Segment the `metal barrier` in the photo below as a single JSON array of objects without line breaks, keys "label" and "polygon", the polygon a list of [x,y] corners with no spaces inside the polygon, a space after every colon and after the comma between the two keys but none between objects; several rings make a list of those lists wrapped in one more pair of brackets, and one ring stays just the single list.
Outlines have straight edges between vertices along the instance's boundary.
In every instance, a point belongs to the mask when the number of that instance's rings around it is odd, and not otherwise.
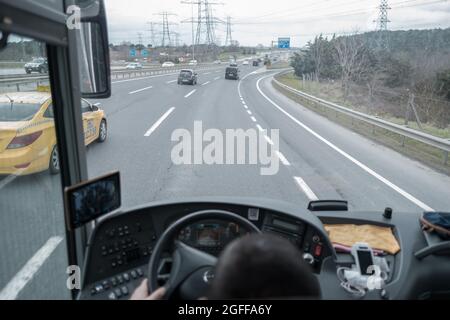
[{"label": "metal barrier", "polygon": [[[113,80],[130,79],[155,75],[174,74],[184,69],[193,69],[197,71],[204,71],[217,69],[224,66],[222,65],[203,64],[195,66],[180,66],[164,68],[154,68],[131,70],[112,71],[111,76]],[[8,87],[15,86],[15,91],[21,91],[21,86],[23,85],[34,84],[39,85],[43,82],[48,81],[48,75],[31,75],[26,74],[22,75],[5,75],[0,76],[0,87]],[[25,89],[29,91],[29,88]]]}]

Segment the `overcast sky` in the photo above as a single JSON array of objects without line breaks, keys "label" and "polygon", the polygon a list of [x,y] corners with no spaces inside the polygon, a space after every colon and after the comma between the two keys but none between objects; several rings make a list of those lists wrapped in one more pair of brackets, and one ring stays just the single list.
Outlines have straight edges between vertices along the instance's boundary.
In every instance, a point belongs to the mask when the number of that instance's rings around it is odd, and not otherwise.
[{"label": "overcast sky", "polygon": [[[232,17],[232,37],[243,45],[253,46],[259,44],[268,45],[279,37],[291,37],[293,46],[301,46],[318,34],[346,33],[357,30],[361,32],[373,30],[377,27],[374,21],[378,16],[380,0],[236,0],[211,0],[209,1],[223,4],[213,6],[214,16],[225,21],[227,16]],[[160,23],[162,18],[158,13],[165,11],[175,14],[168,19],[176,25],[170,25],[170,31],[180,33],[180,42],[190,45],[192,41],[192,24],[186,21],[191,20],[192,12],[192,5],[182,4],[182,0],[105,0],[107,8],[110,34],[110,42],[117,43],[124,41],[130,41],[137,43],[139,38],[138,33],[142,33],[143,44],[151,43],[150,28],[149,21]],[[450,1],[446,0],[388,0],[391,9],[388,13],[390,22],[388,26],[389,30],[397,30],[439,28],[450,28]],[[226,25],[219,24],[215,26],[215,33],[219,43],[225,41],[226,35]],[[160,33],[163,28],[159,25],[155,25],[156,33]],[[195,5],[194,18],[196,19],[197,8]]]}]

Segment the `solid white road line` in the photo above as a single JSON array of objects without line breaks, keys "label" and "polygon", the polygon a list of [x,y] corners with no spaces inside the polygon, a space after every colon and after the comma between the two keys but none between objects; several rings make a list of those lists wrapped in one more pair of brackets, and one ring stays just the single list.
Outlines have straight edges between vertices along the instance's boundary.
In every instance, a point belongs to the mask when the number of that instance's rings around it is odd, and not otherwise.
[{"label": "solid white road line", "polygon": [[315,201],[319,200],[319,199],[310,188],[306,183],[301,177],[294,177],[295,180],[301,189],[306,195],[310,201]]},{"label": "solid white road line", "polygon": [[0,182],[0,190],[6,186],[7,185],[11,183],[17,178],[19,177],[22,172],[26,170],[26,168],[22,168],[24,169],[20,169],[14,172],[14,174],[9,175],[2,180]]},{"label": "solid white road line", "polygon": [[209,81],[206,82],[201,85],[204,86],[205,86],[209,84],[211,82]]},{"label": "solid white road line", "polygon": [[251,119],[253,122],[257,122],[256,118],[252,116],[251,115]]},{"label": "solid white road line", "polygon": [[185,94],[185,98],[187,98],[196,92],[196,89],[193,90],[189,93],[186,95]]},{"label": "solid white road line", "polygon": [[435,210],[423,202],[413,196],[393,183],[365,165],[350,155],[333,144],[304,124],[290,114],[273,101],[267,95],[263,93],[260,87],[260,82],[264,79],[274,75],[270,75],[261,78],[258,80],[256,86],[259,92],[263,97],[280,111],[305,130],[324,143],[337,152],[368,173],[413,203],[419,207],[426,211],[435,211]]},{"label": "solid white road line", "polygon": [[167,111],[150,129],[146,132],[144,136],[147,137],[149,137],[161,124],[175,109],[173,106],[172,108]]},{"label": "solid white road line", "polygon": [[22,268],[8,283],[0,292],[0,300],[13,300],[17,298],[19,294],[22,290],[33,278],[36,273],[42,266],[48,258],[61,242],[64,238],[60,236],[55,236],[48,239],[48,240],[33,256]]},{"label": "solid white road line", "polygon": [[214,78],[214,80],[219,80],[220,78],[221,77],[218,77]]},{"label": "solid white road line", "polygon": [[204,73],[201,75],[208,75],[212,73],[210,72],[206,72],[208,73]]},{"label": "solid white road line", "polygon": [[259,131],[262,132],[265,130],[258,124],[256,125]]},{"label": "solid white road line", "polygon": [[170,84],[178,81],[177,80],[177,79],[169,81],[165,82],[168,84]]},{"label": "solid white road line", "polygon": [[138,93],[143,91],[148,90],[153,88],[154,87],[150,86],[148,87],[147,87],[140,89],[130,92],[129,93],[130,95]]},{"label": "solid white road line", "polygon": [[281,162],[286,166],[290,166],[290,164],[288,160],[286,158],[281,152],[277,150],[276,153]]}]

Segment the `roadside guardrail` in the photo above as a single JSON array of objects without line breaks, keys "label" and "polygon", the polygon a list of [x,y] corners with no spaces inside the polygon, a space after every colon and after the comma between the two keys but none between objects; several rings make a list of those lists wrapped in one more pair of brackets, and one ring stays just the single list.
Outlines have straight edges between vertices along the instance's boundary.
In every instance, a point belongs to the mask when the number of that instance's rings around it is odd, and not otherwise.
[{"label": "roadside guardrail", "polygon": [[[287,85],[282,83],[275,78],[273,78],[274,83],[288,91],[305,99],[330,109],[371,125],[397,134],[403,137],[403,146],[405,142],[405,137],[425,144],[434,147],[443,151],[443,160],[445,166],[448,161],[450,149],[450,141],[445,139],[441,138],[403,126],[369,115],[347,108],[314,96],[293,88]],[[285,70],[282,72],[278,73],[278,76],[289,71]]]}]

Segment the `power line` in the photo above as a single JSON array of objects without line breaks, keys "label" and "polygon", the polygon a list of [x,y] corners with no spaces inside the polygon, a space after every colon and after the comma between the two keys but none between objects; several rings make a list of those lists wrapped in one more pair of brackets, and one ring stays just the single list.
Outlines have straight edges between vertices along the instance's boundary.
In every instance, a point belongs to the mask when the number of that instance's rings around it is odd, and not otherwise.
[{"label": "power line", "polygon": [[390,22],[388,18],[388,12],[391,8],[389,7],[388,2],[387,0],[381,0],[381,2],[379,8],[379,15],[378,19],[373,22],[377,22],[377,30],[380,31],[387,31],[388,29],[388,23]]},{"label": "power line", "polygon": [[183,20],[182,23],[196,23],[197,27],[195,41],[195,45],[204,44],[209,46],[214,45],[216,41],[215,28],[217,24],[221,24],[225,22],[215,17],[213,11],[213,6],[218,5],[223,5],[223,3],[216,2],[212,2],[208,0],[200,0],[196,2],[191,1],[190,4],[197,4],[197,19],[195,20],[193,19]]},{"label": "power line", "polygon": [[[372,13],[374,9],[379,9],[376,7],[368,10],[361,9],[347,10],[339,12],[332,13],[325,15],[314,15],[309,17],[301,18],[297,18],[293,20],[284,20],[282,24],[296,24],[306,22],[321,20],[328,18],[338,18],[348,16],[358,15],[363,14]],[[434,4],[448,2],[448,0],[433,0],[428,2],[418,3],[410,3],[420,1],[418,0],[406,0],[396,3],[392,3],[391,8],[392,10],[396,9],[405,8],[417,7],[421,6]],[[270,20],[255,22],[236,22],[233,24],[242,25],[263,25],[270,24],[279,23],[280,19],[278,16],[275,20]],[[314,10],[315,13],[318,10]]]},{"label": "power line", "polygon": [[225,46],[229,45],[230,46],[231,46],[233,42],[232,37],[232,31],[231,18],[229,15],[227,18],[227,23],[226,27],[227,27],[226,37]]},{"label": "power line", "polygon": [[194,7],[195,5],[199,5],[199,2],[195,2],[191,0],[192,1],[181,1],[182,4],[190,4],[191,6],[191,15],[192,33],[192,60],[195,60],[195,32],[194,11]]},{"label": "power line", "polygon": [[151,44],[154,48],[156,45],[156,39],[155,32],[156,34],[155,27],[155,23],[153,22],[148,22],[149,26],[150,24],[150,29],[148,30],[150,33],[150,38]]},{"label": "power line", "polygon": [[169,22],[169,16],[176,16],[176,14],[170,13],[165,11],[160,13],[154,14],[162,17],[162,23],[159,24],[162,25],[162,37],[161,46],[163,47],[170,46],[171,42],[171,37],[170,26],[176,24]]},{"label": "power line", "polygon": [[138,32],[137,35],[138,35],[138,39],[139,51],[142,48],[143,44],[143,36],[142,32]]}]

